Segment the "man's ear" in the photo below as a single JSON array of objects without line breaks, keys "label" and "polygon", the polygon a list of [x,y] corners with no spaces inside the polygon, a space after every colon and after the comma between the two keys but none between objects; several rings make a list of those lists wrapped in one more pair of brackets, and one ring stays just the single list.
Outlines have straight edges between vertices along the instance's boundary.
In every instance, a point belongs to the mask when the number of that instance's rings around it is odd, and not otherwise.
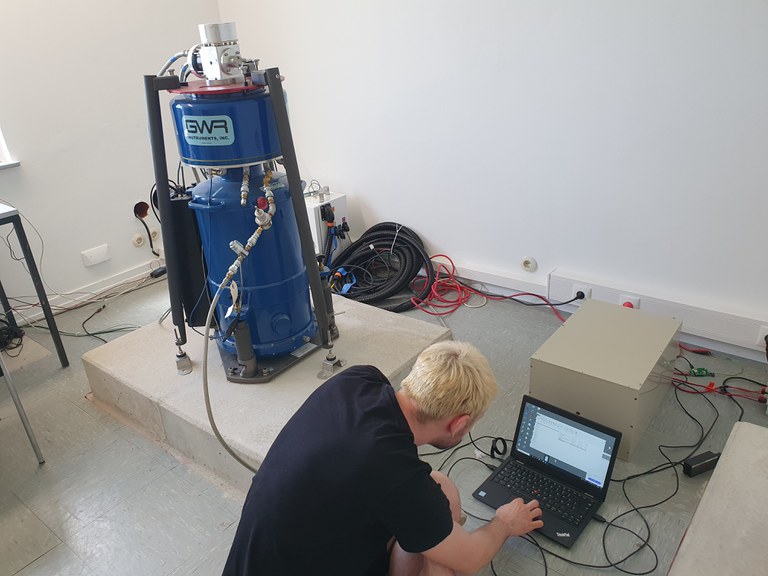
[{"label": "man's ear", "polygon": [[464,414],[453,417],[449,422],[449,431],[452,436],[458,435],[459,431],[465,430],[470,420],[470,416],[467,414]]}]

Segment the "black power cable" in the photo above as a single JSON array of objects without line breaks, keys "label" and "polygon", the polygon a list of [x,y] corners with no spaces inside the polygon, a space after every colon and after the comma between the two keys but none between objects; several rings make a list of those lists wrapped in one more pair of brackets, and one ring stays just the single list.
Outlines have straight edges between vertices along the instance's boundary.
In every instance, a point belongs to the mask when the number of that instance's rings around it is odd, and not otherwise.
[{"label": "black power cable", "polygon": [[[24,330],[11,324],[5,318],[0,318],[0,351],[5,351],[8,355],[12,357],[19,354],[23,345],[23,338],[25,334]],[[19,349],[19,352],[13,354],[9,351]]]},{"label": "black power cable", "polygon": [[91,319],[98,313],[102,311],[105,307],[107,306],[103,304],[98,308],[89,316],[82,322],[81,326],[86,335],[90,336],[99,340],[103,342],[103,343],[107,343],[107,341],[96,333],[89,332],[85,326],[86,323]]},{"label": "black power cable", "polygon": [[427,297],[435,280],[435,270],[420,238],[410,229],[400,224],[392,222],[385,222],[373,226],[334,259],[334,266],[331,270],[331,286],[334,291],[354,300],[373,305],[392,312],[401,312],[411,309],[414,305],[410,297],[403,299],[392,299],[404,291],[423,268],[428,278],[420,292],[415,297],[420,300]]},{"label": "black power cable", "polygon": [[[674,460],[665,453],[664,449],[692,449],[688,456],[696,453],[711,433],[720,416],[720,412],[711,400],[702,392],[685,383],[675,385],[674,393],[676,401],[685,414],[696,424],[699,430],[698,438],[694,443],[682,445],[659,445],[658,449],[666,462],[639,473],[618,479],[612,479],[612,482],[621,484],[624,496],[631,508],[608,521],[597,514],[594,519],[605,524],[602,537],[602,548],[607,564],[593,564],[576,561],[558,554],[542,546],[530,534],[521,536],[536,546],[544,558],[544,566],[545,576],[548,572],[545,553],[572,565],[596,569],[606,569],[611,568],[632,576],[644,576],[655,572],[659,565],[659,555],[650,543],[651,533],[649,522],[641,511],[659,506],[670,500],[678,493],[680,483],[677,467],[682,465],[684,459]],[[627,491],[627,483],[632,480],[658,473],[664,470],[672,470],[675,475],[675,487],[672,493],[655,503],[639,506],[633,503]],[[686,407],[680,399],[679,391],[685,389],[704,398],[715,413],[713,420],[707,429]],[[618,529],[632,534],[637,540],[633,550],[625,554],[619,559],[614,559],[609,556],[607,536],[610,529]],[[621,565],[646,549],[653,557],[653,565],[647,569],[636,571],[626,569]],[[644,526],[645,536],[617,523],[621,519],[633,513],[639,516]],[[490,455],[476,444],[476,440],[491,438],[494,444],[503,439],[485,436],[474,440],[470,434],[470,442],[454,447],[440,465],[440,471],[459,449],[471,445],[484,454]],[[455,465],[460,461],[473,460],[481,463],[487,467],[493,469],[491,465],[477,458],[463,457],[455,460],[447,470],[449,478]],[[488,523],[491,520],[476,515],[464,510],[464,514]],[[448,450],[421,454],[421,456],[446,453]],[[498,574],[491,562],[491,570],[494,575]],[[759,383],[739,376],[738,379]],[[736,403],[739,408],[743,411],[740,405]]]},{"label": "black power cable", "polygon": [[[578,292],[576,296],[568,300],[559,302],[552,302],[548,300],[540,302],[531,302],[523,300],[516,296],[511,296],[479,289],[474,287],[470,282],[459,280],[457,277],[456,281],[459,285],[463,286],[485,297],[496,299],[510,300],[526,306],[530,306],[534,307],[539,306],[544,306],[557,307],[573,303],[578,300],[583,300],[585,297],[583,292]],[[529,295],[533,294],[525,294]]]}]

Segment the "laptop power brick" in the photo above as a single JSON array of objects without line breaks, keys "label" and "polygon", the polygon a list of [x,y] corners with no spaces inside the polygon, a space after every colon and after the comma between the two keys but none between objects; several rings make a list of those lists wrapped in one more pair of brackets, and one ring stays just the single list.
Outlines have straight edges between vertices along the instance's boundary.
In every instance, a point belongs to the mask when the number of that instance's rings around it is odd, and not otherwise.
[{"label": "laptop power brick", "polygon": [[692,477],[709,470],[715,467],[721,454],[707,451],[695,456],[690,457],[683,461],[683,471],[687,476]]}]

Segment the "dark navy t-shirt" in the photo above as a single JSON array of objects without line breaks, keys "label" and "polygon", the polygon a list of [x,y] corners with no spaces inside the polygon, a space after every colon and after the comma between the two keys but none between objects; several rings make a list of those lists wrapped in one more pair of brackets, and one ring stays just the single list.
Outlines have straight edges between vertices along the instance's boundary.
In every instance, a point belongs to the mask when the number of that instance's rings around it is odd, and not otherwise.
[{"label": "dark navy t-shirt", "polygon": [[413,436],[396,400],[393,388],[381,372],[372,366],[353,366],[336,375],[317,389],[289,421],[277,437],[252,483],[224,571],[224,576],[301,576],[316,575],[351,576],[384,575],[388,567],[387,543],[393,535],[407,552],[421,552],[434,547],[450,534],[453,524],[448,502],[440,488],[430,477],[431,466],[419,460]]}]

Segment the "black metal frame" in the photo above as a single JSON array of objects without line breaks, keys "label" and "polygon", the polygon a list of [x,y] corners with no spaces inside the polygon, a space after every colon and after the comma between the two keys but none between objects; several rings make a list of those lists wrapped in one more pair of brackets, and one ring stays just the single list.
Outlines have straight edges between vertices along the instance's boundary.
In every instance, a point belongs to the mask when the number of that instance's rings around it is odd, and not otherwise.
[{"label": "black metal frame", "polygon": [[[303,258],[307,273],[319,332],[310,342],[317,347],[332,348],[332,337],[337,336],[331,303],[326,297],[317,261],[302,192],[302,187],[279,68],[270,68],[264,73],[272,102],[290,194],[296,218]],[[187,342],[183,304],[179,282],[181,277],[179,260],[175,240],[175,225],[172,214],[159,92],[182,87],[179,79],[173,76],[159,77],[151,75],[144,77],[151,147],[165,255],[172,320],[177,329],[176,345],[181,346]],[[221,354],[229,381],[246,383],[251,382],[265,382],[307,354],[294,355],[272,360],[259,360],[261,376],[254,378],[239,378],[236,373],[237,364],[236,359],[226,358]]]},{"label": "black metal frame", "polygon": [[286,171],[292,203],[296,217],[304,261],[306,267],[318,325],[319,344],[326,348],[331,346],[332,336],[331,331],[332,317],[327,305],[310,230],[309,222],[303,197],[301,182],[282,84],[282,79],[278,68],[271,68],[266,71],[266,77],[274,112],[283,158],[283,165]]},{"label": "black metal frame", "polygon": [[177,330],[176,346],[181,346],[187,342],[182,299],[179,284],[180,271],[175,242],[175,229],[172,214],[168,176],[159,92],[178,88],[182,85],[176,76],[159,77],[147,74],[144,79],[149,131],[158,203],[161,219],[161,226],[172,320]]},{"label": "black metal frame", "polygon": [[[31,278],[59,358],[60,363],[63,368],[70,365],[47,297],[43,283],[38,270],[18,211],[14,210],[12,213],[0,214],[0,225],[7,224],[12,224],[17,237]],[[10,326],[18,327],[6,294],[0,282],[0,302]]]}]

